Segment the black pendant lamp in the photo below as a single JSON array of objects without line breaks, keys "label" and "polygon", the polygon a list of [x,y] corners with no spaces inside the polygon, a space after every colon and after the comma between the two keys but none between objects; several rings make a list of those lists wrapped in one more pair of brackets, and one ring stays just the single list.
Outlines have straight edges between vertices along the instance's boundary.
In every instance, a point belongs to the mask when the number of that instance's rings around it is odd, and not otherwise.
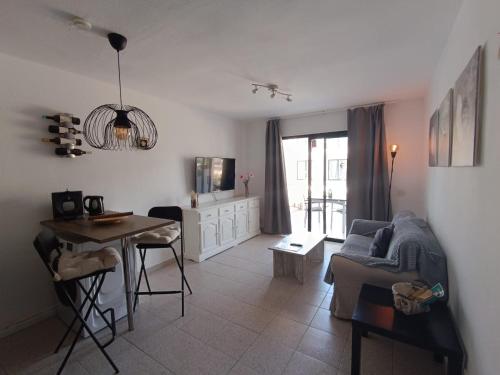
[{"label": "black pendant lamp", "polygon": [[96,108],[90,113],[86,119],[83,127],[85,139],[92,147],[105,150],[137,149],[148,150],[154,147],[157,141],[158,136],[155,124],[147,114],[139,108],[122,104],[122,98],[120,60],[120,51],[124,50],[127,44],[127,39],[122,35],[115,33],[109,33],[108,38],[111,45],[117,52],[118,72],[118,76],[120,99],[120,104],[108,104],[102,105]]}]

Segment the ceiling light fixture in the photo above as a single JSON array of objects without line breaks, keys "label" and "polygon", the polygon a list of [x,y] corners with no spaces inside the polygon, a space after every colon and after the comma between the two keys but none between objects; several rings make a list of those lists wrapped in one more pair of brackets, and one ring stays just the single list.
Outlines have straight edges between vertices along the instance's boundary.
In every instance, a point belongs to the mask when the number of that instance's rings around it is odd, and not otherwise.
[{"label": "ceiling light fixture", "polygon": [[123,105],[122,100],[121,74],[120,63],[120,51],[124,50],[127,44],[127,39],[122,35],[115,33],[109,33],[108,38],[109,42],[113,48],[117,51],[118,79],[119,86],[120,104],[108,104],[102,105],[94,109],[86,118],[83,128],[85,138],[89,145],[95,148],[107,150],[138,149],[148,150],[154,147],[157,141],[157,131],[154,123],[146,113],[137,107]]},{"label": "ceiling light fixture", "polygon": [[78,17],[74,17],[71,22],[71,26],[85,31],[88,31],[92,29],[92,25],[88,20]]},{"label": "ceiling light fixture", "polygon": [[255,83],[252,83],[253,88],[252,93],[255,95],[260,87],[267,89],[271,94],[270,93],[270,98],[273,98],[278,94],[285,97],[285,101],[292,102],[292,97],[291,99],[292,94],[280,91],[278,85],[274,84],[268,84],[264,85]]}]

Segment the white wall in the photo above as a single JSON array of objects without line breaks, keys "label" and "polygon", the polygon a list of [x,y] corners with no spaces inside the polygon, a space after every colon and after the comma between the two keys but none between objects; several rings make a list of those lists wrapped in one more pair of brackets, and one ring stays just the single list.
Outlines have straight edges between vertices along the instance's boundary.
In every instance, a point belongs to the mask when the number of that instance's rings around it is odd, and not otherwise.
[{"label": "white wall", "polygon": [[424,132],[427,127],[425,119],[425,104],[423,99],[403,101],[386,105],[385,110],[386,138],[388,149],[388,160],[391,161],[389,146],[394,143],[400,146],[395,160],[391,198],[394,213],[407,208],[412,210],[420,217],[426,216],[425,200],[426,168],[427,158],[427,136]]},{"label": "white wall", "polygon": [[[343,131],[347,130],[347,111],[337,111],[335,112],[326,112],[323,114],[319,114],[306,116],[302,116],[290,118],[286,118],[281,121],[281,129],[283,137],[290,136],[305,135],[319,133],[324,133],[338,131]],[[264,132],[265,130],[265,120],[264,122]]]},{"label": "white wall", "polygon": [[[32,241],[40,228],[39,221],[52,217],[50,193],[67,189],[83,190],[84,195],[95,194],[103,195],[106,208],[116,210],[132,210],[138,214],[146,214],[149,208],[156,205],[189,204],[188,195],[193,186],[193,159],[196,155],[236,157],[238,169],[242,160],[239,124],[219,116],[128,90],[124,90],[124,102],[138,106],[146,111],[156,123],[159,135],[157,146],[151,151],[127,151],[119,152],[92,150],[93,154],[72,159],[59,158],[53,155],[54,145],[40,143],[40,137],[48,137],[47,126],[50,122],[41,118],[42,115],[58,112],[71,112],[84,119],[91,109],[105,103],[115,103],[118,98],[118,87],[70,73],[0,54],[1,89],[0,94],[0,241],[0,334],[5,333],[22,322],[50,312],[55,301],[47,272],[33,250]],[[165,260],[166,253],[155,258],[152,263]]]},{"label": "white wall", "polygon": [[498,286],[500,282],[498,269],[500,262],[499,244],[500,240],[499,222],[500,202],[498,195],[500,179],[500,123],[500,62],[498,58],[500,39],[496,34],[500,29],[500,2],[496,0],[464,0],[444,51],[435,70],[428,100],[427,119],[445,96],[448,89],[452,87],[478,45],[485,45],[484,64],[484,85],[481,138],[481,163],[478,167],[446,168],[428,168],[427,201],[428,219],[447,254],[450,280],[451,305],[466,346],[469,358],[468,373],[476,375],[500,374],[500,325],[497,320],[500,309]]},{"label": "white wall", "polygon": [[[425,126],[425,107],[423,99],[416,99],[387,104],[385,108],[386,137],[387,144],[396,143],[400,145],[400,151],[397,156],[393,181],[393,207],[395,212],[402,209],[411,209],[420,216],[425,216],[425,173],[426,169],[424,164],[427,138],[423,135]],[[250,184],[251,193],[259,195],[263,203],[265,176],[265,143],[266,119],[262,119],[245,123],[245,138],[248,145],[245,158],[249,170],[254,172],[256,177]],[[283,137],[347,130],[347,111],[338,111],[286,119],[281,120],[281,129]]]}]

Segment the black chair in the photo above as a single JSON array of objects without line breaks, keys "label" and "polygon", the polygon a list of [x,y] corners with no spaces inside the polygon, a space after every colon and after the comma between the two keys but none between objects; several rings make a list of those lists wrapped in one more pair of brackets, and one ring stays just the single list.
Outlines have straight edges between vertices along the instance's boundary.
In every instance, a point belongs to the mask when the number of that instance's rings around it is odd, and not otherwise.
[{"label": "black chair", "polygon": [[[184,283],[188,288],[191,295],[193,293],[184,273],[184,241],[183,234],[184,232],[182,208],[175,206],[168,206],[166,207],[154,207],[149,210],[148,215],[150,217],[161,218],[178,222],[180,226],[180,230],[167,227],[160,228],[156,230],[143,233],[135,237],[133,241],[139,251],[141,265],[138,280],[135,291],[134,312],[140,295],[178,294],[181,294],[182,306],[182,316],[184,316]],[[152,291],[146,271],[145,264],[146,251],[149,249],[164,249],[168,248],[172,250],[175,260],[181,273],[181,290],[157,291]],[[148,291],[140,291],[140,287],[143,274],[145,279]],[[173,245],[179,241],[180,239],[180,260]]]},{"label": "black chair", "polygon": [[[83,275],[79,275],[73,278],[65,278],[60,275],[59,263],[63,254],[61,251],[61,244],[53,233],[49,231],[42,231],[36,238],[33,244],[52,277],[57,295],[62,304],[71,308],[75,316],[54,352],[57,353],[68,336],[77,321],[80,321],[81,325],[66,355],[57,372],[58,375],[62,372],[76,344],[76,343],[85,328],[92,339],[114,369],[117,374],[119,370],[105,350],[105,348],[114,341],[116,334],[115,317],[114,310],[110,308],[103,311],[98,307],[96,303],[98,295],[101,289],[107,273],[115,271],[115,266]],[[97,311],[111,331],[112,337],[106,342],[101,344],[92,331],[86,321],[94,308]],[[82,280],[90,277],[92,281],[88,290],[82,285]],[[76,300],[78,289],[84,298],[80,305],[77,307]],[[109,312],[110,320],[105,316]],[[86,310],[85,305],[89,305]]]},{"label": "black chair", "polygon": [[[321,221],[321,217],[323,210],[323,206],[322,202],[311,202],[311,212],[319,212],[318,213],[318,223],[322,222]],[[305,197],[304,198],[304,215],[305,213],[304,220],[304,227],[307,227],[307,221],[309,205],[309,199]],[[312,217],[312,213],[311,214],[311,219]]]}]

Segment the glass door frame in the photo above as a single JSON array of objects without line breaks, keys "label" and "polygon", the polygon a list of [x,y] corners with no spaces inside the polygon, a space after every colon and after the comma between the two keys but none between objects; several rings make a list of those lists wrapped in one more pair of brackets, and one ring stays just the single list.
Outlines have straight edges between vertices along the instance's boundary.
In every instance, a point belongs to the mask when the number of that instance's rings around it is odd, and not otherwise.
[{"label": "glass door frame", "polygon": [[[327,196],[326,192],[327,174],[327,139],[348,137],[348,131],[336,131],[332,132],[308,134],[289,136],[282,137],[283,140],[302,138],[308,138],[308,162],[307,166],[308,170],[307,177],[308,189],[308,193],[307,197],[308,203],[307,221],[308,231],[311,232],[312,226],[311,222],[312,216],[311,192],[312,178],[312,140],[319,139],[324,139],[323,145],[324,149],[323,154],[323,205],[326,209],[326,201]],[[325,208],[322,210],[323,218],[323,233],[326,233],[326,217],[327,213]],[[344,242],[344,239],[335,238],[327,236],[325,240],[336,242]]]}]

